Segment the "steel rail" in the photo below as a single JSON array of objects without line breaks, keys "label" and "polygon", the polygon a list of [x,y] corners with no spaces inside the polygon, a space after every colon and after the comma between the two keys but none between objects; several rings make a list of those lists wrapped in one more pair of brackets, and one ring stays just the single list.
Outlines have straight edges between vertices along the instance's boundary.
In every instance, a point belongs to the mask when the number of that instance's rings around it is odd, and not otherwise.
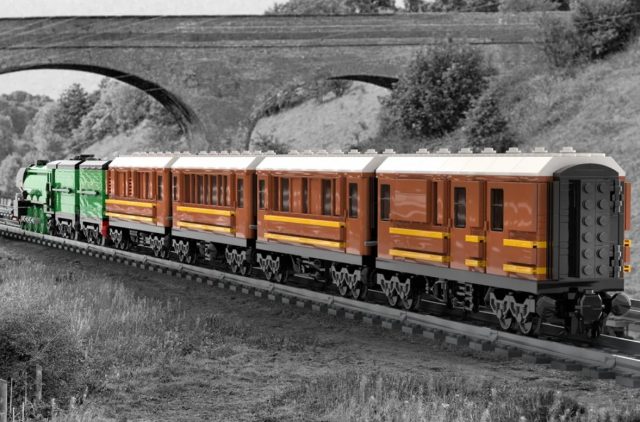
[{"label": "steel rail", "polygon": [[518,356],[531,363],[550,363],[554,368],[581,372],[586,376],[599,379],[615,379],[619,385],[636,388],[640,388],[640,359],[604,349],[585,347],[537,338],[529,337],[442,318],[437,316],[416,313],[301,288],[227,273],[218,270],[186,264],[127,251],[123,251],[73,240],[29,232],[13,225],[1,223],[0,235],[9,238],[23,240],[100,258],[158,272],[164,272],[208,284],[289,304],[352,319],[359,319],[366,323],[377,324],[389,329],[398,329],[407,334],[419,335],[456,346],[467,347],[477,351],[492,352],[506,359]]}]

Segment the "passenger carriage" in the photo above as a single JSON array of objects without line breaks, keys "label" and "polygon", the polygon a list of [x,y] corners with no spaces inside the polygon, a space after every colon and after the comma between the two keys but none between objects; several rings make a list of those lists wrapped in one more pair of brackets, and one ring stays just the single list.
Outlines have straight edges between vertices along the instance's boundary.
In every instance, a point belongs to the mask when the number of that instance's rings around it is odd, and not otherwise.
[{"label": "passenger carriage", "polygon": [[266,156],[257,168],[257,217],[258,234],[256,260],[268,280],[282,281],[292,272],[299,275],[335,282],[343,296],[350,292],[354,297],[362,297],[366,291],[366,282],[375,254],[375,170],[384,158],[380,155],[355,153],[345,154],[330,154],[321,152],[312,153]]},{"label": "passenger carriage", "polygon": [[170,247],[171,213],[171,199],[170,170],[171,166],[178,156],[170,154],[163,155],[145,154],[116,157],[109,166],[107,181],[108,198],[106,202],[106,215],[109,219],[109,235],[115,247],[121,249],[128,249],[132,244],[151,248],[156,256],[166,257]]},{"label": "passenger carriage", "polygon": [[231,154],[221,153],[204,153],[199,155],[179,157],[171,166],[172,180],[173,250],[181,262],[192,263],[198,256],[213,262],[218,257],[222,257],[233,273],[247,274],[251,268],[256,235],[255,174],[262,157],[254,153]]},{"label": "passenger carriage", "polygon": [[575,318],[588,329],[597,327],[603,314],[600,308],[611,308],[611,299],[602,292],[623,290],[623,272],[630,242],[624,240],[624,231],[630,228],[630,187],[624,181],[624,172],[613,159],[602,154],[578,154],[571,149],[554,154],[541,150],[527,155],[514,148],[505,154],[497,154],[491,149],[482,154],[450,153],[389,156],[377,170],[379,203],[378,232],[377,281],[393,306],[400,303],[407,309],[415,308],[425,291],[450,306],[458,305],[475,312],[482,303],[489,303],[504,328],[517,324],[524,334],[534,330],[540,315],[552,311],[564,318]]}]

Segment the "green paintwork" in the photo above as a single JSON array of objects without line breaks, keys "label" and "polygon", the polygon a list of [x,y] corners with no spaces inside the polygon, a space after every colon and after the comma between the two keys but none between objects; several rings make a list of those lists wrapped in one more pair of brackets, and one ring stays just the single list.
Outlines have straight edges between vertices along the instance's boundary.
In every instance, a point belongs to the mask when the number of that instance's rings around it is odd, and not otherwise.
[{"label": "green paintwork", "polygon": [[53,170],[43,166],[33,165],[25,170],[22,186],[23,191],[27,192],[26,199],[30,201],[31,205],[27,210],[26,218],[22,225],[24,229],[40,233],[47,234],[47,215],[52,213],[53,199],[50,190],[51,183],[53,178]]},{"label": "green paintwork", "polygon": [[57,213],[63,213],[75,215],[79,212],[79,196],[78,192],[79,178],[79,171],[74,169],[64,169],[57,168],[54,173],[53,193],[54,197],[55,211]]},{"label": "green paintwork", "polygon": [[81,218],[89,218],[102,219],[106,218],[105,214],[106,186],[106,171],[101,169],[79,169],[79,196],[80,214]]}]

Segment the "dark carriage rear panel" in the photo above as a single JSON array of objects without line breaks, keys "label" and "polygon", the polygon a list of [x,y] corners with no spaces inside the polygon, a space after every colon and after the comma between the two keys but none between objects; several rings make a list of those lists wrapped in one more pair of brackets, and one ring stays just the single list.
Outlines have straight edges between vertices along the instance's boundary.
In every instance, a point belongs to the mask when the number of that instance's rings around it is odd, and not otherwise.
[{"label": "dark carriage rear panel", "polygon": [[553,241],[553,279],[558,280],[593,281],[608,279],[613,280],[622,278],[623,267],[622,250],[624,231],[624,210],[622,184],[617,173],[612,169],[604,166],[592,164],[582,164],[556,173],[554,177],[554,189],[553,202],[554,222],[552,231]]}]

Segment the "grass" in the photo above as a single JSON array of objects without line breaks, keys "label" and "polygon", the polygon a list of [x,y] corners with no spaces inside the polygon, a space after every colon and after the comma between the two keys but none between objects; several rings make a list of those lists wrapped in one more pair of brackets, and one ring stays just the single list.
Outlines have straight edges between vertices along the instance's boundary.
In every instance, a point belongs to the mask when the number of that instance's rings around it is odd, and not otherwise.
[{"label": "grass", "polygon": [[606,409],[588,408],[558,391],[535,387],[535,385],[500,383],[493,380],[482,380],[463,374],[443,374],[435,372],[413,376],[401,376],[380,370],[366,373],[351,371],[343,373],[331,373],[313,380],[307,384],[290,390],[272,400],[270,414],[264,420],[276,420],[301,419],[323,421],[356,421],[360,422],[395,421],[401,422],[428,421],[630,421],[640,419],[640,413],[630,405],[628,409],[622,409],[612,412]]}]

